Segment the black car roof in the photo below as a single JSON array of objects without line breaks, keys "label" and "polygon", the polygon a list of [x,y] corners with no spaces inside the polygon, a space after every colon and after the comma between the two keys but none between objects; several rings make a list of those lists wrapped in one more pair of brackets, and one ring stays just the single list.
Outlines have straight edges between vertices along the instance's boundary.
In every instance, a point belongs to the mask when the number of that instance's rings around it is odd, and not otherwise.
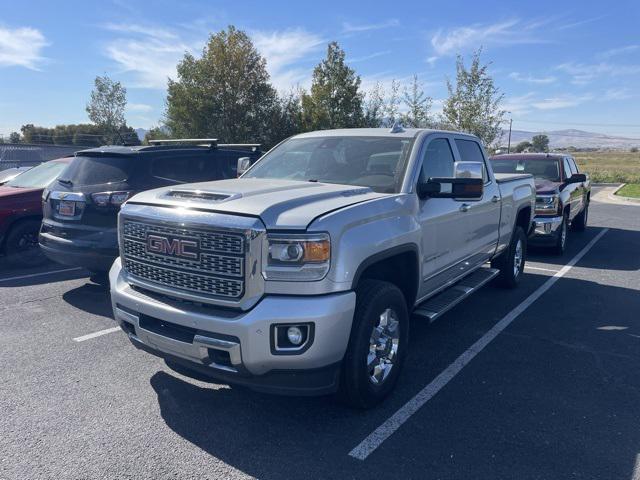
[{"label": "black car roof", "polygon": [[111,145],[77,151],[75,156],[106,156],[110,155],[125,156],[171,151],[196,152],[218,151],[223,152],[245,153],[250,156],[258,152],[257,150],[248,148],[245,150],[234,148],[215,147],[196,145],[175,145],[125,146]]}]

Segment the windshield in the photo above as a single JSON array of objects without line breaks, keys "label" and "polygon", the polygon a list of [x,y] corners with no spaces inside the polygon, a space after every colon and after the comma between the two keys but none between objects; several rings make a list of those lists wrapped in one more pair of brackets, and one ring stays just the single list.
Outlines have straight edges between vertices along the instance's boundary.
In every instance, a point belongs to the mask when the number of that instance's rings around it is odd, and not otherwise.
[{"label": "windshield", "polygon": [[296,138],[286,141],[260,160],[256,165],[245,174],[242,178],[262,178],[295,180],[342,184],[371,187],[374,191],[385,193],[395,193],[399,192],[410,149],[413,139],[407,138],[373,137],[346,137]]},{"label": "windshield", "polygon": [[523,159],[521,158],[507,158],[493,157],[491,160],[493,169],[495,173],[525,173],[532,174],[535,178],[544,179],[556,182],[560,182],[559,159],[550,157],[546,158]]},{"label": "windshield", "polygon": [[25,172],[20,174],[16,177],[5,184],[7,186],[19,188],[44,188],[54,180],[55,180],[68,164],[66,162],[56,161],[51,161],[32,168]]},{"label": "windshield", "polygon": [[77,186],[88,185],[99,185],[111,183],[118,183],[127,180],[134,163],[131,158],[123,156],[115,157],[105,157],[77,156],[61,176],[59,181]]}]

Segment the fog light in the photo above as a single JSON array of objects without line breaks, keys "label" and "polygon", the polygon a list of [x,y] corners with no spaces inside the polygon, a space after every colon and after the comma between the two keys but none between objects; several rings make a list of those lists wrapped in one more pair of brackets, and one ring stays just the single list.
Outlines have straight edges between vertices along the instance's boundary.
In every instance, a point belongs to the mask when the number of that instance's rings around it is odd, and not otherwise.
[{"label": "fog light", "polygon": [[301,344],[303,341],[303,334],[300,328],[296,326],[292,326],[287,329],[287,337],[289,341],[292,344],[297,346]]}]

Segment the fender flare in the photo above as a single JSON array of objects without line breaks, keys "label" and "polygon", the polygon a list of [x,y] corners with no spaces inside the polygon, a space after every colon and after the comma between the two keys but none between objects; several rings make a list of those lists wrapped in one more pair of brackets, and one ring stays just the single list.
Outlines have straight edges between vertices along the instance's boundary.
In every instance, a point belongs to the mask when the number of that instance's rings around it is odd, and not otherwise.
[{"label": "fender flare", "polygon": [[[361,262],[356,271],[351,286],[352,290],[355,290],[362,274],[368,267],[383,260],[396,256],[396,255],[409,252],[415,254],[416,261],[419,261],[419,250],[417,245],[413,243],[407,243],[401,245],[395,246],[374,254],[366,258]],[[420,273],[420,265],[418,265],[416,280],[416,286],[419,287]]]}]

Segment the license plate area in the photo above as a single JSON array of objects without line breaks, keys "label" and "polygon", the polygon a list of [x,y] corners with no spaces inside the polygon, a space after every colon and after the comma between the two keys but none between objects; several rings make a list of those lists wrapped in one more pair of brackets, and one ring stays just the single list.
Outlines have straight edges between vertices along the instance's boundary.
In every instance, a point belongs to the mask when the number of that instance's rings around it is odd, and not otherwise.
[{"label": "license plate area", "polygon": [[58,215],[66,217],[74,217],[76,214],[76,202],[67,200],[60,200],[58,206],[57,211]]}]

